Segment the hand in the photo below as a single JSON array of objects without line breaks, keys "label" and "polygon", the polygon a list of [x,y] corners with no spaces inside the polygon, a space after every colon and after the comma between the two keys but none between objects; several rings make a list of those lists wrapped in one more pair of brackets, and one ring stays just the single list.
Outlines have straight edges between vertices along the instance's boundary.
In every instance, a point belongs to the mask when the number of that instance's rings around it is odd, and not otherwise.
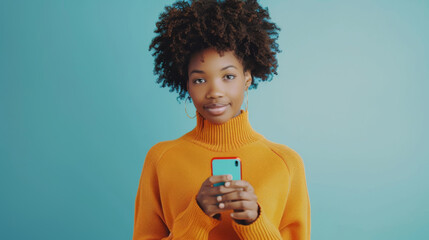
[{"label": "hand", "polygon": [[239,189],[239,191],[234,191],[223,195],[218,197],[219,203],[219,208],[222,208],[224,210],[232,209],[235,211],[230,215],[237,223],[245,225],[251,224],[253,222],[258,218],[259,214],[259,206],[257,202],[257,197],[251,184],[246,181],[242,180],[238,180],[236,181],[231,181],[228,188]]},{"label": "hand", "polygon": [[[216,176],[212,176],[206,179],[203,183],[196,198],[197,202],[200,207],[208,216],[213,217],[219,219],[219,213],[224,211],[227,209],[224,209],[225,203],[219,203],[223,199],[223,195],[239,191],[241,187],[235,188],[230,186],[232,177],[231,175],[218,175]],[[213,184],[219,183],[221,182],[225,182],[225,185],[218,186],[213,188]]]},{"label": "hand", "polygon": [[[257,197],[254,193],[254,189],[248,182],[243,180],[231,181],[230,175],[209,176],[202,185],[196,199],[201,209],[208,215],[215,218],[219,219],[219,213],[231,209],[235,211],[231,216],[237,223],[247,225],[255,221],[259,215],[259,206],[257,203]],[[213,187],[213,183],[225,182],[225,185]]]}]

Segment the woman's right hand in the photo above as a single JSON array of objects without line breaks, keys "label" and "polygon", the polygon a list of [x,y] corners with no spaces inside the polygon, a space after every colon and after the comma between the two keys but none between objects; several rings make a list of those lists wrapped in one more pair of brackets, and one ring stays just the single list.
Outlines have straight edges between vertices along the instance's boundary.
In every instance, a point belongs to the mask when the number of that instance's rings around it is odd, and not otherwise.
[{"label": "woman's right hand", "polygon": [[[213,217],[218,219],[219,217],[218,213],[225,211],[224,209],[224,203],[222,203],[222,195],[233,192],[242,190],[242,188],[230,188],[230,182],[232,179],[232,175],[218,175],[216,176],[212,176],[206,179],[203,183],[196,198],[197,202],[200,207],[208,216]],[[225,185],[222,185],[214,187],[213,185],[221,182],[225,182]]]}]

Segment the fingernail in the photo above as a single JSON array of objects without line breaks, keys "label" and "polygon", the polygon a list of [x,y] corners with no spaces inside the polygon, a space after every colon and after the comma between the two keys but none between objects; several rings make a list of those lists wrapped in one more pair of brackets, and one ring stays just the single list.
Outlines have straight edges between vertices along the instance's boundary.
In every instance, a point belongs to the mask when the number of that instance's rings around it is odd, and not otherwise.
[{"label": "fingernail", "polygon": [[225,185],[225,187],[229,187],[230,186],[230,182],[226,182]]},{"label": "fingernail", "polygon": [[227,178],[228,180],[232,180],[232,175],[228,175]]},{"label": "fingernail", "polygon": [[229,215],[232,217],[234,217],[234,214],[232,213]]},{"label": "fingernail", "polygon": [[219,203],[222,199],[222,196],[217,196],[217,200]]},{"label": "fingernail", "polygon": [[219,206],[219,208],[223,209],[224,207],[224,203],[220,203]]}]

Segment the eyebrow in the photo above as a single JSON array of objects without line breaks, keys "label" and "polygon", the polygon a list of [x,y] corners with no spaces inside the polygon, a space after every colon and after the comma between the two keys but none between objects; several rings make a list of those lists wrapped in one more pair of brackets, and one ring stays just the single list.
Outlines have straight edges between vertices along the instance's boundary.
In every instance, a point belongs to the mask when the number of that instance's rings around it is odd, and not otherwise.
[{"label": "eyebrow", "polygon": [[[229,65],[227,66],[222,68],[221,71],[223,71],[229,68],[233,68],[237,69],[238,68],[233,65]],[[193,74],[194,73],[205,73],[204,71],[200,70],[192,70],[189,75]]]}]

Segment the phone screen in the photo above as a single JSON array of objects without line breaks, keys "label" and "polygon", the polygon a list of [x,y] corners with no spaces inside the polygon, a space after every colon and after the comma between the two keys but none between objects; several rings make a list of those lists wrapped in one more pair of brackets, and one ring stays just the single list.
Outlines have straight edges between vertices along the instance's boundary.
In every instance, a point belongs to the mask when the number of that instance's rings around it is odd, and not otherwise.
[{"label": "phone screen", "polygon": [[[241,171],[242,173],[241,164],[241,160],[237,157],[224,157],[220,158],[213,158],[211,163],[212,175],[213,176],[220,175],[224,175],[228,174],[232,175],[232,180],[241,180]],[[224,185],[224,182],[221,183],[217,183],[213,185],[215,186]]]}]

